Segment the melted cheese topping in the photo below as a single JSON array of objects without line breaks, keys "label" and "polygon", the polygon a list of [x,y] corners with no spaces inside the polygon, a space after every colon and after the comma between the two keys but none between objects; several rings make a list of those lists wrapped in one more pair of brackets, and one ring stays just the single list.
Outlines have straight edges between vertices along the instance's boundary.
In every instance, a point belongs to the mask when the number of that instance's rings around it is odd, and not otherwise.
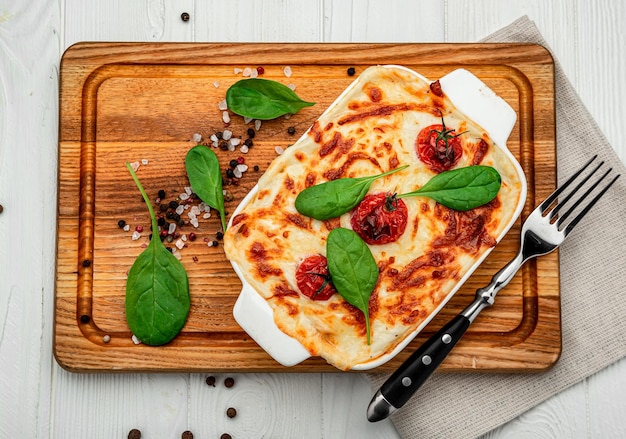
[{"label": "melted cheese topping", "polygon": [[[388,354],[431,315],[487,249],[495,245],[497,238],[512,219],[521,194],[521,184],[515,165],[503,151],[491,141],[483,129],[457,110],[442,93],[433,93],[428,82],[403,69],[384,67],[369,67],[355,82],[314,124],[303,138],[274,160],[258,183],[258,192],[233,220],[223,239],[226,256],[238,264],[247,281],[272,307],[276,324],[283,332],[295,338],[314,356],[321,356],[339,369],[346,370]],[[298,193],[309,186],[338,178],[374,175],[409,163],[409,168],[373,182],[369,194],[386,191],[405,193],[418,189],[434,175],[418,158],[415,142],[418,134],[425,126],[441,123],[441,111],[447,127],[462,134],[463,155],[455,168],[478,164],[493,166],[502,176],[502,186],[496,199],[487,205],[465,212],[453,211],[423,197],[404,198],[409,212],[408,224],[402,236],[393,243],[369,246],[379,267],[380,275],[369,302],[371,345],[367,344],[364,314],[336,294],[326,301],[314,301],[299,293],[294,277],[299,263],[307,256],[326,253],[326,237],[331,229],[339,226],[351,229],[349,213],[330,221],[318,221],[299,214],[293,204]]]}]

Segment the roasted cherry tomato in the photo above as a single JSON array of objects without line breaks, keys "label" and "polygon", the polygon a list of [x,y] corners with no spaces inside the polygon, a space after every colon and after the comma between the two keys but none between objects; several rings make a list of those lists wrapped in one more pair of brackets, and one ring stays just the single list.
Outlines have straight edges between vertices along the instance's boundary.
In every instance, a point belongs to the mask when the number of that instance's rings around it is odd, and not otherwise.
[{"label": "roasted cherry tomato", "polygon": [[408,215],[408,210],[403,200],[396,198],[395,194],[385,193],[367,195],[353,211],[351,218],[351,225],[353,230],[368,244],[384,244],[396,241],[404,232],[407,223]]},{"label": "roasted cherry tomato", "polygon": [[431,125],[421,130],[416,140],[416,147],[419,158],[434,172],[439,173],[450,169],[458,162],[462,155],[463,151],[460,137],[459,136],[464,133],[456,134],[455,130],[451,130],[446,127],[442,116],[442,124]]},{"label": "roasted cherry tomato", "polygon": [[296,271],[296,282],[302,294],[314,300],[327,300],[337,292],[332,283],[328,269],[326,256],[318,255],[314,255],[306,258],[300,263]]}]

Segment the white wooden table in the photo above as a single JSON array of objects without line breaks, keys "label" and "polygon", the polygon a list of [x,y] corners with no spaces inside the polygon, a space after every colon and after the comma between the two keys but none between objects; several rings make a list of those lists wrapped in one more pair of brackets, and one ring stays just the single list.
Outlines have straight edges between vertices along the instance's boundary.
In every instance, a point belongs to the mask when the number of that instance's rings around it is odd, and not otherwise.
[{"label": "white wooden table", "polygon": [[[235,386],[225,387],[226,374],[215,374],[215,387],[205,384],[208,374],[71,374],[58,367],[52,355],[56,206],[59,60],[64,50],[74,42],[90,40],[108,41],[279,42],[473,42],[525,15],[533,19],[551,46],[567,75],[620,157],[626,161],[623,133],[626,67],[624,22],[626,18],[626,4],[621,0],[519,0],[511,3],[499,0],[307,0],[174,0],[0,0],[0,205],[4,208],[0,215],[0,438],[125,438],[133,427],[141,430],[143,438],[178,438],[188,429],[197,438],[218,438],[225,432],[236,438],[398,438],[390,421],[370,425],[365,418],[365,409],[373,391],[359,374],[234,374]],[[604,438],[621,436],[626,429],[626,360],[622,360],[554,397],[486,436],[491,438],[510,437]],[[232,406],[238,414],[230,419],[225,413]],[[189,21],[180,20],[183,12],[189,13]]]}]

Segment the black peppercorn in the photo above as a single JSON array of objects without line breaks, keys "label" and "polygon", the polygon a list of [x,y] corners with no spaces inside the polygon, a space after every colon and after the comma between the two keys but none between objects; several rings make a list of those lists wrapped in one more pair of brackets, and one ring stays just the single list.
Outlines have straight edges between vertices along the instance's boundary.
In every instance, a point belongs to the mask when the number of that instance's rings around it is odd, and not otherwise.
[{"label": "black peppercorn", "polygon": [[184,431],[181,436],[181,439],[193,439],[193,437],[194,437],[192,432],[187,430],[188,431]]},{"label": "black peppercorn", "polygon": [[219,141],[218,145],[219,149],[223,151],[227,151],[229,146],[229,142],[223,139]]},{"label": "black peppercorn", "polygon": [[256,131],[252,128],[248,128],[247,130],[247,134],[250,139],[254,138],[256,133],[254,132]]},{"label": "black peppercorn", "polygon": [[220,140],[223,138],[223,132],[219,131],[215,133],[215,137],[216,135],[217,139],[221,139]]},{"label": "black peppercorn", "polygon": [[232,439],[231,435],[227,433],[225,433],[220,436],[220,439]]},{"label": "black peppercorn", "polygon": [[167,211],[169,207],[168,204],[160,204],[159,209],[162,213],[163,212]]},{"label": "black peppercorn", "polygon": [[170,200],[169,207],[173,209],[174,209],[178,208],[179,204],[177,201],[173,200],[171,202]]},{"label": "black peppercorn", "polygon": [[90,322],[90,320],[91,320],[89,315],[83,314],[82,316],[81,314],[80,321],[81,323],[86,324]]},{"label": "black peppercorn", "polygon": [[213,386],[214,388],[216,380],[214,376],[208,376],[205,381],[208,386]]},{"label": "black peppercorn", "polygon": [[139,439],[141,438],[141,434],[140,430],[136,429],[131,429],[133,430],[130,430],[127,437],[129,438],[127,439]]},{"label": "black peppercorn", "polygon": [[235,178],[234,171],[232,169],[228,169],[227,168],[226,173],[227,178]]},{"label": "black peppercorn", "polygon": [[4,212],[3,211],[3,207],[0,203],[0,213]]},{"label": "black peppercorn", "polygon": [[230,388],[234,386],[235,382],[235,380],[231,377],[229,377],[225,379],[224,384],[227,388]]},{"label": "black peppercorn", "polygon": [[253,145],[253,141],[249,138],[244,141],[244,145],[246,145],[248,147],[252,147]]},{"label": "black peppercorn", "polygon": [[216,231],[216,239],[220,240],[223,239],[224,233],[222,231],[218,231],[217,233]]},{"label": "black peppercorn", "polygon": [[162,228],[166,226],[167,222],[164,217],[159,217],[157,220],[157,222],[158,226],[162,227]]},{"label": "black peppercorn", "polygon": [[117,222],[119,228],[124,228],[126,224],[125,220],[119,220],[118,223]]},{"label": "black peppercorn", "polygon": [[256,172],[258,172],[260,168],[259,167],[258,165],[254,165],[253,170]]},{"label": "black peppercorn", "polygon": [[234,418],[236,416],[237,412],[235,408],[231,407],[227,409],[226,413],[229,418]]},{"label": "black peppercorn", "polygon": [[91,260],[87,259],[84,259],[82,263],[82,266],[86,268],[91,266]]},{"label": "black peppercorn", "polygon": [[166,194],[165,190],[162,189],[158,191],[158,197],[161,199],[165,198]]},{"label": "black peppercorn", "polygon": [[185,22],[189,21],[190,17],[189,13],[185,12],[184,11],[181,15],[181,19],[184,23]]},{"label": "black peppercorn", "polygon": [[353,67],[351,67],[347,69],[347,72],[348,76],[354,76],[356,72],[355,68]]},{"label": "black peppercorn", "polygon": [[236,168],[239,163],[238,160],[234,159],[232,159],[231,161],[230,159],[229,166],[232,168]]},{"label": "black peppercorn", "polygon": [[295,127],[293,126],[289,126],[291,127],[288,127],[287,131],[289,135],[294,135],[296,131]]}]

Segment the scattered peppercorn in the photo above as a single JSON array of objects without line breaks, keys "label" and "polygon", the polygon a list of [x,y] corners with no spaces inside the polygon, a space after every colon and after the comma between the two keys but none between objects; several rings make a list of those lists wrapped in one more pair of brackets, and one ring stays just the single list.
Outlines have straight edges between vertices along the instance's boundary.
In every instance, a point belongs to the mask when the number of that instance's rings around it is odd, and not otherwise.
[{"label": "scattered peppercorn", "polygon": [[166,194],[165,190],[162,189],[158,191],[158,197],[161,199],[165,198]]},{"label": "scattered peppercorn", "polygon": [[196,234],[194,232],[190,232],[192,233],[189,233],[188,237],[189,241],[195,241],[196,239]]},{"label": "scattered peppercorn", "polygon": [[253,145],[253,141],[249,138],[244,141],[244,145],[246,145],[248,147],[252,147]]},{"label": "scattered peppercorn", "polygon": [[230,168],[226,170],[226,177],[230,179],[235,178],[234,172],[233,169]]},{"label": "scattered peppercorn", "polygon": [[157,220],[158,227],[159,226],[163,228],[167,223],[167,222],[164,217],[159,217]]},{"label": "scattered peppercorn", "polygon": [[223,239],[224,233],[222,231],[218,231],[217,233],[216,231],[216,239],[221,240]]},{"label": "scattered peppercorn", "polygon": [[258,172],[260,168],[259,167],[258,165],[254,165],[253,169],[254,169],[255,172]]},{"label": "scattered peppercorn", "polygon": [[3,211],[3,207],[0,203],[0,213],[4,212]]},{"label": "scattered peppercorn", "polygon": [[136,429],[133,429],[129,431],[128,435],[128,439],[139,439],[141,438],[141,434],[140,430]]},{"label": "scattered peppercorn", "polygon": [[260,75],[264,74],[265,71],[263,67],[262,66],[258,66],[256,69],[258,74]]},{"label": "scattered peppercorn", "polygon": [[231,407],[227,409],[226,413],[229,418],[234,418],[236,416],[237,412],[235,408]]},{"label": "scattered peppercorn", "polygon": [[216,380],[214,376],[208,376],[205,381],[208,386],[213,386],[214,388]]},{"label": "scattered peppercorn", "polygon": [[184,11],[181,15],[181,19],[184,23],[185,22],[189,21],[190,17],[189,13],[185,12]]},{"label": "scattered peppercorn", "polygon": [[229,146],[229,142],[223,139],[219,141],[218,145],[219,149],[223,151],[227,151]]},{"label": "scattered peppercorn", "polygon": [[81,323],[86,324],[90,322],[90,316],[85,314],[82,314],[80,318]]},{"label": "scattered peppercorn", "polygon": [[248,128],[247,130],[247,134],[250,139],[254,138],[256,133],[254,132],[256,131],[252,128]]},{"label": "scattered peppercorn", "polygon": [[215,135],[219,140],[223,139],[223,132],[219,131],[215,133]]},{"label": "scattered peppercorn", "polygon": [[169,206],[171,209],[175,209],[178,208],[179,204],[177,201],[173,200],[171,202],[170,200]]},{"label": "scattered peppercorn", "polygon": [[135,228],[135,230],[139,233],[141,233],[143,230],[143,226],[139,225],[138,224]]},{"label": "scattered peppercorn", "polygon": [[82,266],[86,268],[91,266],[91,261],[88,259],[84,259],[82,263]]},{"label": "scattered peppercorn", "polygon": [[228,388],[230,388],[234,386],[235,382],[234,378],[230,377],[227,377],[224,381],[224,385]]},{"label": "scattered peppercorn", "polygon": [[194,437],[192,432],[187,430],[188,431],[184,431],[181,436],[181,439],[193,439],[193,437]]},{"label": "scattered peppercorn", "polygon": [[234,196],[229,192],[227,191],[224,195],[224,200],[227,202],[233,201],[234,200]]},{"label": "scattered peppercorn", "polygon": [[347,72],[348,76],[354,76],[356,72],[356,69],[353,67],[351,67],[347,69]]},{"label": "scattered peppercorn", "polygon": [[121,219],[123,220],[119,220],[117,224],[119,228],[124,228],[126,224],[125,220]]},{"label": "scattered peppercorn", "polygon": [[159,208],[161,212],[166,212],[168,210],[169,206],[166,204],[160,204]]},{"label": "scattered peppercorn", "polygon": [[229,165],[231,168],[235,168],[239,164],[237,160],[236,159],[232,159],[231,161],[230,159]]},{"label": "scattered peppercorn", "polygon": [[218,241],[212,241],[212,246],[214,247],[218,247],[219,244]]},{"label": "scattered peppercorn", "polygon": [[225,433],[220,436],[220,439],[232,439],[231,435],[227,433]]},{"label": "scattered peppercorn", "polygon": [[238,164],[244,164],[245,162],[245,158],[242,156],[238,156],[240,157],[236,157],[238,158],[236,159]]}]

